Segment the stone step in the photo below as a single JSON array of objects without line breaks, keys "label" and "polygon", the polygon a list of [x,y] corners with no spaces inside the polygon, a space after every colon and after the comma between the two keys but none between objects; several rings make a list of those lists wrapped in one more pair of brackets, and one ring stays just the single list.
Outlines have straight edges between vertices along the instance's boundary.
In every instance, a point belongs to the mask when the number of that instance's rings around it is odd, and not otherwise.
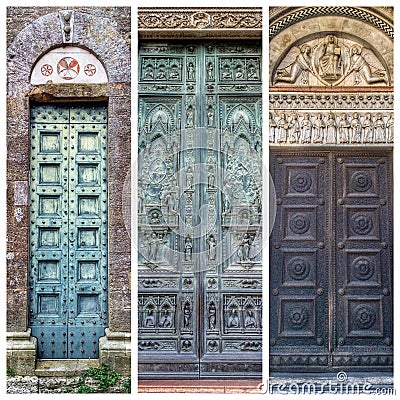
[{"label": "stone step", "polygon": [[138,385],[138,392],[141,393],[261,393],[259,386],[262,383],[258,380],[139,380]]},{"label": "stone step", "polygon": [[48,376],[55,377],[64,377],[79,376],[83,371],[87,370],[91,367],[95,368],[99,368],[100,364],[98,359],[73,359],[69,360],[62,359],[58,360],[41,360],[37,362],[35,371],[35,375],[39,377],[44,377]]}]

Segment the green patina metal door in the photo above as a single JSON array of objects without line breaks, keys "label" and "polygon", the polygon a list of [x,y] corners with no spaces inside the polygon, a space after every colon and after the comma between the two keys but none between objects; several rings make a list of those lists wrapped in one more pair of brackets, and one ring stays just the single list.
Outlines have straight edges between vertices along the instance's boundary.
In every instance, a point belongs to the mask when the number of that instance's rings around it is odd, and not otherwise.
[{"label": "green patina metal door", "polygon": [[139,237],[138,278],[139,374],[143,377],[181,377],[200,378],[257,377],[261,375],[262,334],[261,263],[261,90],[261,48],[259,43],[167,43],[142,43],[139,53],[139,167],[138,207]]},{"label": "green patina metal door", "polygon": [[31,214],[29,290],[29,325],[38,341],[38,357],[43,359],[76,358],[98,358],[98,339],[102,336],[107,325],[107,106],[92,103],[94,105],[70,105],[47,104],[31,105],[31,161],[30,182]]}]

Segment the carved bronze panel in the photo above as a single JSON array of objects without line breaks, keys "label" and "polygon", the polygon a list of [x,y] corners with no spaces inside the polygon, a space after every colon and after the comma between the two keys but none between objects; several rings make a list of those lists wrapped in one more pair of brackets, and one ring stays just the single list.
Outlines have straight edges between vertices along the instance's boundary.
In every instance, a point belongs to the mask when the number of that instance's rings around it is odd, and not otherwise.
[{"label": "carved bronze panel", "polygon": [[[193,44],[142,43],[139,52],[139,163],[138,167],[139,277],[139,375],[145,377],[260,377],[262,344],[261,251],[262,243],[261,220],[262,177],[261,164],[261,61],[260,46],[246,43],[222,45],[210,42]],[[166,77],[157,77],[162,64]],[[175,64],[177,73],[172,73]]]},{"label": "carved bronze panel", "polygon": [[336,368],[350,370],[366,370],[373,367],[379,370],[390,370],[393,362],[392,335],[392,273],[392,193],[391,152],[304,151],[272,150],[270,170],[274,184],[277,208],[275,224],[271,233],[270,254],[270,366],[273,371],[328,371]]}]

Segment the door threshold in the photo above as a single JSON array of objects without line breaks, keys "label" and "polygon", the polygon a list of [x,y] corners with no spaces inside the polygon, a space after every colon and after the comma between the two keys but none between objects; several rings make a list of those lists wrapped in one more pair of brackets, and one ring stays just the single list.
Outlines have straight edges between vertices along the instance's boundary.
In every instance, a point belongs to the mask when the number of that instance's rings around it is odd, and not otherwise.
[{"label": "door threshold", "polygon": [[138,383],[138,392],[141,393],[260,393],[260,388],[261,380],[225,380],[220,378],[215,380],[210,379],[204,380],[151,380],[141,379]]},{"label": "door threshold", "polygon": [[38,360],[36,364],[35,375],[41,377],[66,377],[79,376],[82,372],[87,370],[92,367],[97,369],[100,365],[98,359],[55,359],[49,360]]}]

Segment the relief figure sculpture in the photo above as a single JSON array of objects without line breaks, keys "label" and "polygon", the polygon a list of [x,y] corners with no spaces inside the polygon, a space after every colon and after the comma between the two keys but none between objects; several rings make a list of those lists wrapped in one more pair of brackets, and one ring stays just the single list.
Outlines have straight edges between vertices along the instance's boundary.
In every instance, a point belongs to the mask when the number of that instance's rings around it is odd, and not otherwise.
[{"label": "relief figure sculpture", "polygon": [[317,61],[319,69],[318,72],[321,77],[325,79],[332,79],[336,80],[338,76],[342,75],[341,70],[341,48],[338,44],[337,37],[331,34],[326,37],[326,38],[323,44],[321,45],[319,50],[321,54],[317,56]]},{"label": "relief figure sculpture", "polygon": [[363,142],[366,143],[373,143],[374,141],[374,134],[373,123],[370,112],[369,114],[368,112],[365,116],[362,126],[363,132]]},{"label": "relief figure sculpture", "polygon": [[353,45],[351,49],[350,66],[348,73],[355,72],[354,84],[356,85],[361,82],[361,77],[364,79],[366,83],[371,84],[383,82],[389,85],[389,83],[386,71],[382,70],[377,70],[373,73],[372,73],[370,64],[367,62],[365,57],[362,53],[362,48],[357,45]]},{"label": "relief figure sculpture", "polygon": [[362,126],[359,117],[358,113],[354,113],[353,116],[353,118],[351,122],[352,133],[351,140],[352,143],[361,143],[362,139]]},{"label": "relief figure sculpture", "polygon": [[323,119],[323,117],[321,113],[319,113],[316,120],[314,122],[312,127],[313,137],[313,143],[323,143],[325,137],[325,133],[326,125]]},{"label": "relief figure sculpture", "polygon": [[326,136],[326,143],[329,144],[336,144],[337,142],[337,127],[335,117],[333,113],[329,113],[327,122],[326,127],[327,125]]},{"label": "relief figure sculpture", "polygon": [[208,325],[209,329],[215,329],[216,325],[216,314],[217,312],[216,307],[214,302],[212,301],[210,304],[208,311]]},{"label": "relief figure sculpture", "polygon": [[285,69],[277,70],[275,79],[273,83],[284,82],[291,84],[295,83],[299,76],[302,75],[303,84],[308,84],[308,72],[312,72],[310,64],[311,64],[311,60],[310,56],[311,52],[311,47],[308,45],[304,45],[300,48],[300,52],[291,66],[289,76],[285,71]]}]

